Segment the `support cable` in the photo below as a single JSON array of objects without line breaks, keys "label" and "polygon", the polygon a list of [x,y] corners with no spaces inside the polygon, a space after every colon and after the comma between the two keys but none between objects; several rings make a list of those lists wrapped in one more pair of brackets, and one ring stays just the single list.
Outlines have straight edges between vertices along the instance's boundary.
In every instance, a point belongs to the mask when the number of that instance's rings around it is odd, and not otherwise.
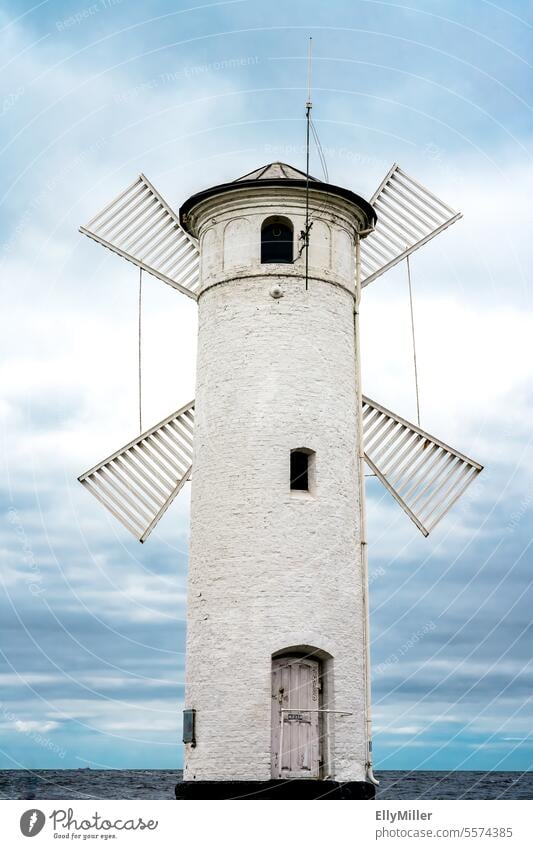
[{"label": "support cable", "polygon": [[[317,150],[323,172],[326,185],[329,184],[329,175],[326,160],[316,127],[313,121],[311,119],[311,129]],[[313,220],[320,217],[323,212],[327,209],[331,196],[330,192],[326,192],[324,202],[315,208],[313,212],[310,214],[310,218],[309,231],[313,224]]]},{"label": "support cable", "polygon": [[142,267],[139,270],[139,282],[138,305],[138,385],[139,429],[140,434],[142,434],[142,361],[141,357],[142,351],[142,274]]},{"label": "support cable", "polygon": [[413,360],[417,414],[417,423],[420,428],[420,412],[419,393],[418,372],[417,365],[416,344],[413,303],[412,286],[411,276],[409,254],[406,258],[407,270],[408,286],[410,307],[411,327],[412,338]]},{"label": "support cable", "polygon": [[316,127],[313,121],[311,119],[310,125],[320,161],[324,176],[325,183],[329,183],[329,177],[327,165],[324,153],[318,134]]}]

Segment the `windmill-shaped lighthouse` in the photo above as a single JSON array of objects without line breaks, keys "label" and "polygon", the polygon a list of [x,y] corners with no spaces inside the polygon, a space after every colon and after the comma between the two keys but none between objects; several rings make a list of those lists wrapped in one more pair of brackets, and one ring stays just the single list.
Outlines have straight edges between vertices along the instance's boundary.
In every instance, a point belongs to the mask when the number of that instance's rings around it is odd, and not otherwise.
[{"label": "windmill-shaped lighthouse", "polygon": [[361,289],[461,217],[394,164],[369,203],[349,190],[317,180],[280,161],[188,198],[177,215],[143,174],[81,231],[199,303],[197,397],[80,477],[81,481],[142,543],[188,479],[192,477],[192,490],[184,725],[185,773],[177,797],[232,796],[254,792],[294,798],[329,794],[373,796],[364,471],[365,462],[426,536],[483,467],[361,393],[358,325]]}]

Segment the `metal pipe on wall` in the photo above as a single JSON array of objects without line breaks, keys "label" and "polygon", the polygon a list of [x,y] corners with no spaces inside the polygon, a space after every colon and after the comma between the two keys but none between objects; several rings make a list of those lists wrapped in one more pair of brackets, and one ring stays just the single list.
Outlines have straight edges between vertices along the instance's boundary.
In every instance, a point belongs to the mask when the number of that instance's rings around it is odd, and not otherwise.
[{"label": "metal pipe on wall", "polygon": [[370,631],[368,569],[368,558],[366,532],[366,511],[364,473],[364,452],[362,414],[362,398],[359,325],[359,313],[361,293],[361,274],[360,233],[356,230],[355,237],[355,251],[356,289],[354,307],[354,341],[358,442],[359,487],[360,539],[360,554],[362,577],[363,607],[363,623],[365,704],[366,775],[368,780],[376,786],[380,783],[373,775],[372,756],[371,683],[370,668]]}]

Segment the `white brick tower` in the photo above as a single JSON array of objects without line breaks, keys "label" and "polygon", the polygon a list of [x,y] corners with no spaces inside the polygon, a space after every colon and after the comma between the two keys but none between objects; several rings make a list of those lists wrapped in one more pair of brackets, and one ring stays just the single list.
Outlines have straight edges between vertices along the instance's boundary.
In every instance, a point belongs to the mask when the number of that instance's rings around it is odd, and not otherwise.
[{"label": "white brick tower", "polygon": [[192,498],[186,684],[183,730],[186,778],[176,785],[176,798],[368,798],[374,796],[371,737],[367,559],[363,468],[365,463],[425,537],[434,529],[483,469],[482,465],[361,392],[359,345],[360,291],[462,217],[395,163],[367,202],[349,190],[310,178],[305,173],[279,162],[189,197],[177,214],[143,173],[79,230],[139,268],[139,328],[143,271],[198,303],[199,323],[196,397],[79,476],[80,483],[143,544],[192,475]]},{"label": "white brick tower", "polygon": [[311,222],[307,282],[304,240],[306,217],[306,175],[279,162],[191,197],[180,209],[180,222],[200,243],[199,322],[187,632],[186,710],[194,711],[194,738],[186,745],[185,782],[273,782],[283,778],[366,783],[369,758],[367,711],[368,649],[364,523],[360,453],[360,399],[355,281],[356,233],[368,230],[374,219],[373,207],[350,191],[310,180],[309,199]]}]

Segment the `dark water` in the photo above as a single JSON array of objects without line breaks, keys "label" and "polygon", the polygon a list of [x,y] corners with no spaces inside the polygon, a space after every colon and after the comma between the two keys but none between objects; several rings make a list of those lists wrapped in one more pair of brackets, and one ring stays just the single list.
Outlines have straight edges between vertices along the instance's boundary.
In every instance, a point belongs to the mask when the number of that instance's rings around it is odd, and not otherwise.
[{"label": "dark water", "polygon": [[[180,771],[160,770],[94,770],[88,769],[66,770],[0,770],[0,799],[174,799],[174,786],[181,776]],[[420,799],[533,799],[533,772],[422,772],[383,771],[379,773],[380,785],[377,798],[390,800],[401,799],[415,800]]]}]

